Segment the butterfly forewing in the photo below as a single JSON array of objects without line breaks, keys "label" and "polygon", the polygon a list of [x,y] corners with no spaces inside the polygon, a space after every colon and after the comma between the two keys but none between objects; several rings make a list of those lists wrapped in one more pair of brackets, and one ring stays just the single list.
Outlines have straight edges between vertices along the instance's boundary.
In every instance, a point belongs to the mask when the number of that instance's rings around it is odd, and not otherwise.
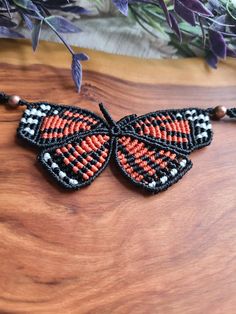
[{"label": "butterfly forewing", "polygon": [[187,156],[180,153],[172,149],[167,148],[160,144],[153,143],[149,141],[141,139],[138,137],[128,136],[123,136],[117,139],[116,144],[116,160],[123,173],[135,184],[155,193],[166,189],[177,181],[191,168],[192,164],[190,160],[188,160]]},{"label": "butterfly forewing", "polygon": [[38,146],[44,147],[56,145],[76,136],[91,132],[99,128],[106,128],[104,121],[98,116],[89,111],[76,107],[55,105],[51,104],[39,103],[38,104],[30,105],[24,112],[18,129],[18,133],[21,137]]},{"label": "butterfly forewing", "polygon": [[78,189],[91,183],[104,169],[107,165],[111,154],[111,139],[109,135],[104,133],[105,134],[96,134],[80,137],[76,140],[68,143],[60,147],[49,148],[43,151],[39,156],[39,160],[56,179],[63,186],[70,189]]},{"label": "butterfly forewing", "polygon": [[166,146],[175,148],[183,152],[189,152],[196,148],[200,148],[209,144],[212,137],[211,125],[208,114],[203,110],[195,108],[190,109],[159,111],[147,114],[134,119],[127,123],[123,128],[127,131],[138,135],[144,138],[153,140]]}]

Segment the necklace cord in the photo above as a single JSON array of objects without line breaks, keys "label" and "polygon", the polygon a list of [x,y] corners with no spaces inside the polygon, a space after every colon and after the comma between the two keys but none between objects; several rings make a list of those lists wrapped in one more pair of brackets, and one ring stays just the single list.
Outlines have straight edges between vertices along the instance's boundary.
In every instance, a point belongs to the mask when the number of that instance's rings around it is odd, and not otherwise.
[{"label": "necklace cord", "polygon": [[0,92],[0,103],[3,104],[9,104],[10,99],[13,97],[13,98],[15,97],[19,98],[16,101],[15,105],[18,106],[22,106],[29,105],[29,102],[26,101],[17,96],[12,96],[8,95],[3,92]]},{"label": "necklace cord", "polygon": [[[213,120],[215,117],[215,113],[216,115],[217,108],[226,112],[223,113],[225,114],[220,117],[221,118],[225,115],[226,115],[230,118],[236,118],[236,108],[232,108],[226,109],[226,108],[222,106],[218,106],[214,108],[207,108],[206,111],[210,116]],[[12,97],[18,97],[17,101],[15,100],[16,103],[14,104],[17,106],[26,106],[30,104],[30,103],[24,100],[17,96],[12,96],[8,95],[3,92],[0,92],[0,103],[3,104],[9,104],[11,100]],[[100,108],[103,113],[105,116],[109,121],[114,123],[110,116],[107,112],[102,104],[100,104]]]},{"label": "necklace cord", "polygon": [[2,92],[0,94],[0,101],[2,104],[6,104],[8,102],[9,96]]},{"label": "necklace cord", "polygon": [[230,108],[232,109],[227,109],[227,115],[231,118],[236,118],[236,108]]}]

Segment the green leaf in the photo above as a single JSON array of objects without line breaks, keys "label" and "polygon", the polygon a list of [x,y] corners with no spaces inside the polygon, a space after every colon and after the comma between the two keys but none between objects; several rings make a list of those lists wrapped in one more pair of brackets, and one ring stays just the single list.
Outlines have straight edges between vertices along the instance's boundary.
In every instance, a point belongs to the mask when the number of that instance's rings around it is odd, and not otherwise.
[{"label": "green leaf", "polygon": [[202,36],[201,28],[198,26],[192,26],[189,24],[185,22],[180,22],[179,24],[179,28],[183,31],[184,31],[193,35]]},{"label": "green leaf", "polygon": [[26,9],[34,11],[34,10],[38,11],[38,9],[36,5],[30,0],[13,0],[13,1],[15,5],[24,9]]}]

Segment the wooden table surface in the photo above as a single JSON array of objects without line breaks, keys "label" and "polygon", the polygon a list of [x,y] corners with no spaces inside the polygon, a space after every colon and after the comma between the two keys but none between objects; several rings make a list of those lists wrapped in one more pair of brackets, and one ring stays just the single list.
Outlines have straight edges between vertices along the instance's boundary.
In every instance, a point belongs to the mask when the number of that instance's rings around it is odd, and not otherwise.
[{"label": "wooden table surface", "polygon": [[[236,121],[228,120],[213,123],[214,137],[212,145],[191,154],[194,167],[180,182],[161,194],[149,196],[132,187],[111,164],[90,187],[76,192],[65,192],[54,183],[36,162],[36,151],[20,144],[16,138],[16,129],[23,109],[9,110],[1,105],[0,110],[0,307],[0,313],[42,313],[151,314],[235,314],[236,308]],[[232,60],[221,63],[217,71],[208,69],[202,59],[149,61],[91,51],[87,51],[92,60],[84,64],[84,79],[81,94],[76,94],[70,75],[70,58],[62,45],[41,42],[38,53],[33,54],[28,41],[1,40],[0,57],[0,89],[11,94],[17,94],[30,101],[44,100],[80,106],[98,112],[97,102],[104,101],[115,120],[132,113],[142,114],[159,109],[184,107],[194,105],[204,107],[221,104],[233,107],[236,103],[236,62]]]}]

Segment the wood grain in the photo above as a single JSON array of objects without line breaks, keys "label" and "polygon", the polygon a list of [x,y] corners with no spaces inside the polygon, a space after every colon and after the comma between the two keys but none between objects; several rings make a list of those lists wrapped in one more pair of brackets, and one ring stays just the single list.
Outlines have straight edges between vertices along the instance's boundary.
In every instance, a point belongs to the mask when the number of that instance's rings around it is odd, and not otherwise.
[{"label": "wood grain", "polygon": [[[236,306],[236,144],[235,136],[236,122],[227,120],[214,123],[214,140],[211,146],[192,154],[193,168],[180,182],[167,191],[155,196],[148,196],[132,187],[111,164],[91,186],[77,192],[66,192],[55,184],[36,162],[36,151],[18,141],[15,136],[22,109],[9,110],[1,105],[0,112],[0,253],[0,313],[40,313],[153,314],[234,314]],[[41,43],[40,53],[32,56],[28,42],[24,42],[20,47],[16,42],[4,41],[0,51],[0,69],[1,89],[8,93],[16,93],[31,101],[45,99],[49,101],[82,106],[98,113],[97,102],[104,101],[115,120],[133,112],[141,114],[161,108],[174,108],[193,105],[204,107],[219,104],[234,105],[236,96],[236,63],[232,61],[221,64],[217,73],[207,70],[200,59],[174,61],[148,61],[92,52],[92,64],[85,64],[84,82],[80,96],[75,93],[68,67],[64,62],[63,46],[52,44],[52,57],[48,58],[49,43]]]}]

